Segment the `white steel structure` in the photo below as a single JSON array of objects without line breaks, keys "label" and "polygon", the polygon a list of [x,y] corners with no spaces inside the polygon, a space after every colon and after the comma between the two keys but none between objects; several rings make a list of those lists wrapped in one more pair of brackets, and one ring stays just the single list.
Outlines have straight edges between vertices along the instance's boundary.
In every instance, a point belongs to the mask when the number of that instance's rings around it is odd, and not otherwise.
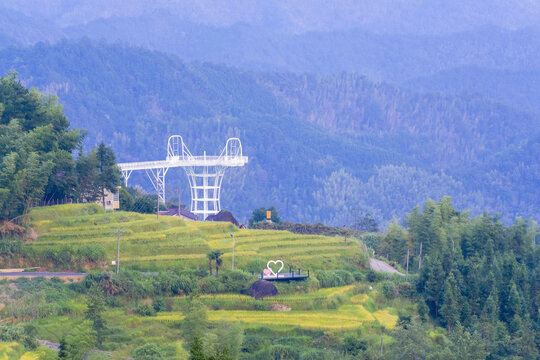
[{"label": "white steel structure", "polygon": [[168,138],[167,155],[166,160],[124,163],[117,164],[122,172],[126,186],[133,170],[145,170],[161,200],[165,202],[165,177],[169,169],[175,167],[181,167],[185,170],[189,180],[191,191],[191,212],[197,215],[203,220],[209,215],[216,214],[221,210],[220,199],[220,191],[223,178],[226,168],[244,166],[248,161],[248,157],[242,155],[242,146],[239,138],[229,138],[219,156],[206,156],[206,152],[201,156],[193,156],[184,143],[181,135],[173,135]]}]

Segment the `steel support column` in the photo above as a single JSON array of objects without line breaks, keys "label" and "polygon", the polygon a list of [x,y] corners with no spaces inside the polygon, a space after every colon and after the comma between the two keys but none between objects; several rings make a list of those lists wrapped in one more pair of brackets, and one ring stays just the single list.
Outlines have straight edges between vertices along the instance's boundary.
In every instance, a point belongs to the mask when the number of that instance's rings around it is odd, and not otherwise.
[{"label": "steel support column", "polygon": [[146,173],[155,189],[158,193],[161,201],[164,202],[166,201],[165,196],[165,176],[169,168],[157,168],[155,169],[146,169]]}]

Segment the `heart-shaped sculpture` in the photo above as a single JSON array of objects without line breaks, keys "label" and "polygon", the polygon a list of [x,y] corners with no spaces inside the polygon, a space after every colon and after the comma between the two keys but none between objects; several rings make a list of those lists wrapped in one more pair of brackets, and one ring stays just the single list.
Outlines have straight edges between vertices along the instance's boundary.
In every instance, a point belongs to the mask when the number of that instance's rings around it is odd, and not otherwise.
[{"label": "heart-shaped sculpture", "polygon": [[[284,266],[284,265],[283,261],[279,260],[269,260],[267,264],[267,268],[272,274],[273,275],[277,277],[277,276],[282,270]],[[270,264],[281,264],[281,266],[277,272],[274,272],[272,268],[271,269]]]}]

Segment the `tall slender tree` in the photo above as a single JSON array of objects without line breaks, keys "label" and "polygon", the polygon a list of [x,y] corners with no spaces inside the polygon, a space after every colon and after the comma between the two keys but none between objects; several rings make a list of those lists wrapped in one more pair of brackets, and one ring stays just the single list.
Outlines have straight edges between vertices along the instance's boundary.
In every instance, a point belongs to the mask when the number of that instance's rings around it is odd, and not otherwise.
[{"label": "tall slender tree", "polygon": [[101,195],[103,207],[105,207],[105,191],[107,190],[115,193],[117,190],[117,186],[121,185],[121,172],[116,163],[114,152],[102,142],[98,147],[96,152],[96,156],[99,166],[99,175],[97,181]]}]

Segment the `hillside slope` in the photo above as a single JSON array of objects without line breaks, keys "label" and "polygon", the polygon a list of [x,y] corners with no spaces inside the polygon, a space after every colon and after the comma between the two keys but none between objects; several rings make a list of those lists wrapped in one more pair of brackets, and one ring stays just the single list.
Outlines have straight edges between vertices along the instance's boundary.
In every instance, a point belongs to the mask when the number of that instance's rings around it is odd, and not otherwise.
[{"label": "hillside slope", "polygon": [[536,113],[540,113],[540,103],[537,95],[540,90],[540,70],[530,71],[525,70],[521,71],[514,71],[491,69],[484,69],[476,67],[462,67],[448,70],[429,76],[409,80],[403,83],[406,88],[429,92],[445,92],[467,94],[480,94],[516,108]]},{"label": "hillside slope", "polygon": [[235,265],[243,269],[250,264],[265,264],[269,260],[281,259],[286,265],[284,272],[290,267],[315,270],[354,267],[367,267],[367,259],[359,243],[352,238],[345,242],[344,238],[293,234],[286,231],[275,231],[238,229],[230,223],[208,222],[191,222],[172,217],[162,216],[158,221],[154,215],[122,212],[106,212],[98,205],[61,205],[34,209],[29,213],[30,224],[39,235],[37,241],[26,246],[32,266],[59,268],[67,266],[99,266],[99,263],[85,264],[84,260],[69,258],[68,247],[75,253],[95,251],[102,248],[105,252],[105,261],[101,266],[107,266],[116,256],[118,230],[121,234],[121,250],[120,263],[123,268],[154,271],[176,268],[195,268],[199,266],[206,269],[208,264],[207,253],[213,250],[223,250],[223,268],[230,268],[232,257],[232,240],[229,234],[234,234],[236,242],[235,251]]}]

